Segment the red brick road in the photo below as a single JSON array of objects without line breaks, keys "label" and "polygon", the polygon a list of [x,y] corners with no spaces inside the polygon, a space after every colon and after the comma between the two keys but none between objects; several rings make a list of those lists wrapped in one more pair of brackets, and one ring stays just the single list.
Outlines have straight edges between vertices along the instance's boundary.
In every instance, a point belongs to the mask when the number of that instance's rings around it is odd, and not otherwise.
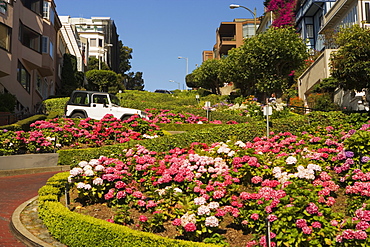
[{"label": "red brick road", "polygon": [[46,173],[41,173],[22,175],[4,177],[0,177],[0,247],[22,247],[27,246],[16,239],[10,230],[10,223],[12,214],[19,205],[37,195],[39,189],[44,185],[45,185],[48,178],[59,172],[44,172]]}]

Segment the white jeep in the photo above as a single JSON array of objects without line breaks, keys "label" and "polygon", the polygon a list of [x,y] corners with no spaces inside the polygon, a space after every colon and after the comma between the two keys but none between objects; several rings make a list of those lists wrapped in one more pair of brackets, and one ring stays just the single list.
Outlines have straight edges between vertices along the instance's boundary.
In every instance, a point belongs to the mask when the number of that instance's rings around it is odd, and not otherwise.
[{"label": "white jeep", "polygon": [[106,114],[111,114],[115,117],[122,120],[126,120],[135,115],[148,119],[147,114],[140,110],[128,108],[121,107],[119,99],[115,95],[108,93],[103,92],[87,91],[76,91],[78,90],[72,92],[69,100],[66,105],[65,110],[65,116],[72,118],[90,118],[99,120],[103,118]]}]

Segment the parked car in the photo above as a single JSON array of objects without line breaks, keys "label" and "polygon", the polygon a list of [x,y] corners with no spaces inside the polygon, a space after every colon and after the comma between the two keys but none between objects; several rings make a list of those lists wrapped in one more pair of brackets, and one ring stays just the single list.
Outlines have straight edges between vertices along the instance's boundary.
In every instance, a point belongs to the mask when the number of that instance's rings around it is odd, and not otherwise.
[{"label": "parked car", "polygon": [[65,110],[65,116],[72,118],[90,118],[99,120],[103,118],[106,114],[111,114],[115,117],[122,120],[128,120],[132,115],[137,115],[143,118],[148,118],[146,113],[140,110],[136,109],[121,107],[119,99],[115,95],[108,93],[103,92],[87,91],[83,91],[77,90],[72,92],[69,100],[66,105]]},{"label": "parked car", "polygon": [[174,94],[172,92],[168,90],[158,89],[153,92],[157,93],[172,94]]}]

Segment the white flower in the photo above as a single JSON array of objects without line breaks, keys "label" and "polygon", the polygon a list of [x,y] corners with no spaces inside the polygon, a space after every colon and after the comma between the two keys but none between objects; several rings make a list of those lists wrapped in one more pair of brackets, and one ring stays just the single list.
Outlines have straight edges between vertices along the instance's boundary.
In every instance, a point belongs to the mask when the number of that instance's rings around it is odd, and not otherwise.
[{"label": "white flower", "polygon": [[84,171],[91,170],[92,170],[92,166],[88,165],[84,166],[83,169]]},{"label": "white flower", "polygon": [[106,168],[102,165],[98,165],[95,167],[95,171],[102,171]]},{"label": "white flower", "polygon": [[81,168],[77,167],[74,168],[70,170],[70,174],[73,178],[74,177],[83,173],[83,170]]},{"label": "white flower", "polygon": [[85,169],[84,175],[87,176],[94,176],[94,171],[91,169],[87,169],[86,171]]},{"label": "white flower", "polygon": [[85,187],[85,183],[81,182],[79,182],[80,183],[77,183],[76,187],[78,188],[76,189],[81,189]]},{"label": "white flower", "polygon": [[81,167],[84,167],[89,164],[88,163],[87,161],[81,161],[81,163],[80,161],[78,165]]},{"label": "white flower", "polygon": [[214,216],[209,216],[211,217],[207,217],[205,221],[205,226],[213,227],[217,227],[219,224],[219,220]]},{"label": "white flower", "polygon": [[208,206],[202,205],[198,208],[197,214],[199,215],[203,215],[208,214],[206,215],[210,214],[210,208]]},{"label": "white flower", "polygon": [[245,143],[241,141],[237,141],[236,143],[235,141],[235,145],[236,145],[243,148],[244,147],[247,145]]},{"label": "white flower", "polygon": [[195,214],[190,214],[190,215],[187,213],[181,217],[181,224],[184,228],[188,223],[192,223],[195,224],[196,222],[196,218]]},{"label": "white flower", "polygon": [[203,197],[198,197],[194,199],[194,204],[197,205],[202,205],[206,203],[206,199]]},{"label": "white flower", "polygon": [[95,159],[91,159],[89,163],[89,165],[94,166],[95,166],[100,164],[99,160]]},{"label": "white flower", "polygon": [[318,171],[321,171],[321,167],[319,165],[313,164],[308,164],[307,169]]},{"label": "white flower", "polygon": [[291,156],[290,156],[286,159],[286,163],[289,164],[294,164],[298,161],[297,160],[295,157]]},{"label": "white flower", "polygon": [[93,181],[93,184],[96,185],[102,185],[104,181],[102,180],[104,179],[102,179],[98,177],[99,178],[95,178]]},{"label": "white flower", "polygon": [[183,191],[179,188],[174,188],[174,192],[175,194],[178,193],[182,193]]},{"label": "white flower", "polygon": [[210,202],[208,205],[209,208],[211,209],[215,209],[219,207],[219,203],[217,202]]},{"label": "white flower", "polygon": [[85,190],[89,190],[93,187],[89,184],[85,184],[84,187]]}]

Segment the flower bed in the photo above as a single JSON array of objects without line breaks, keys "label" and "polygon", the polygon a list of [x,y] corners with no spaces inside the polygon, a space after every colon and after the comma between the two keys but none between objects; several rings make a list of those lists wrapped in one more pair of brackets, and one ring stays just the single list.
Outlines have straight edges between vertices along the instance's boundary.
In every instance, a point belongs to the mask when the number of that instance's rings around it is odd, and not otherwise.
[{"label": "flower bed", "polygon": [[113,117],[112,115],[108,114],[101,121],[90,119],[75,119],[59,118],[48,120],[37,121],[30,125],[31,131],[15,131],[1,130],[0,141],[0,155],[7,155],[23,153],[48,153],[64,148],[98,147],[104,145],[110,145],[116,143],[124,143],[133,140],[148,139],[155,138],[164,134],[160,130],[158,126],[136,116],[132,116],[129,120],[122,121]]},{"label": "flower bed", "polygon": [[[370,225],[370,206],[368,202],[369,169],[370,165],[368,154],[370,148],[367,143],[370,137],[369,125],[364,125],[361,129],[346,131],[340,128],[329,127],[316,129],[311,133],[303,133],[299,137],[290,133],[270,134],[271,138],[256,138],[250,142],[221,142],[210,145],[195,143],[186,149],[175,148],[167,152],[160,153],[151,151],[140,145],[123,151],[119,159],[106,157],[80,162],[70,173],[69,181],[75,185],[79,192],[80,198],[85,204],[104,203],[119,209],[119,213],[109,221],[124,225],[136,220],[143,231],[161,231],[164,223],[170,222],[178,229],[178,236],[187,240],[223,243],[221,223],[227,218],[231,217],[236,227],[253,236],[252,240],[240,246],[266,246],[265,232],[268,221],[271,225],[271,246],[367,246],[370,241],[367,236]],[[128,208],[134,208],[143,213],[137,220],[131,218]]]}]

